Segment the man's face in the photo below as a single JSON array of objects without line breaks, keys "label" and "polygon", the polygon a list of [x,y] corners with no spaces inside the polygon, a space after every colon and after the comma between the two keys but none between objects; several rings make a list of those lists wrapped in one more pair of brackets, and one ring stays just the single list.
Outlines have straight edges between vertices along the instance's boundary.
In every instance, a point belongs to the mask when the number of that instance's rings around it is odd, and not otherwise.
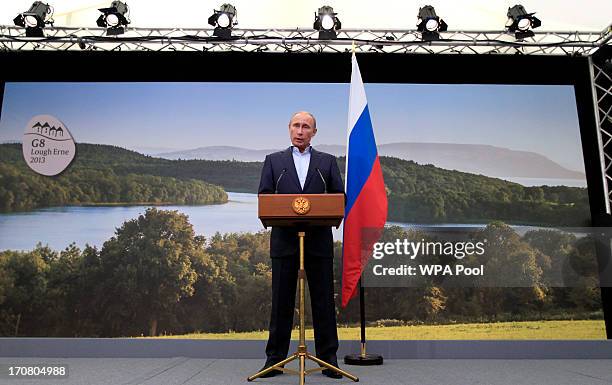
[{"label": "man's face", "polygon": [[291,120],[289,127],[289,132],[292,145],[298,148],[302,152],[310,145],[311,139],[316,134],[317,130],[314,126],[314,122],[311,116],[305,113],[297,113]]}]

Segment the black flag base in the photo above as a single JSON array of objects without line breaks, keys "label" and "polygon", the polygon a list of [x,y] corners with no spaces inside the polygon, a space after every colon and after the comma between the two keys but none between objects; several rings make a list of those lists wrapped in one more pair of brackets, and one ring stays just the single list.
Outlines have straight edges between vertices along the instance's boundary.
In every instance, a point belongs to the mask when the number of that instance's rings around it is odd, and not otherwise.
[{"label": "black flag base", "polygon": [[359,354],[352,355],[346,355],[344,358],[344,363],[348,365],[366,366],[379,365],[383,365],[383,358],[381,355],[371,354],[367,354],[363,355]]},{"label": "black flag base", "polygon": [[348,365],[366,366],[379,365],[383,365],[383,358],[381,355],[373,354],[366,354],[366,343],[362,341],[361,346],[361,350],[360,354],[346,355],[344,359],[344,363]]}]

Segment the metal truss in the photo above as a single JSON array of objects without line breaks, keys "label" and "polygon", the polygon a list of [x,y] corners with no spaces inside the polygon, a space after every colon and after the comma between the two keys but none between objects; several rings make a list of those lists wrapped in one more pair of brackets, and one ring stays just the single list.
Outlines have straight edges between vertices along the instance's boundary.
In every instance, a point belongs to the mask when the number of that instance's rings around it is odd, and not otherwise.
[{"label": "metal truss", "polygon": [[612,214],[611,208],[612,204],[612,104],[612,73],[606,73],[605,69],[594,63],[591,57],[591,71],[593,92],[596,124],[598,132],[598,136],[600,159],[602,163],[604,193],[607,198],[605,204],[607,213]]},{"label": "metal truss", "polygon": [[9,26],[0,26],[0,50],[38,50],[165,51],[187,51],[292,52],[349,52],[353,43],[357,52],[445,54],[514,54],[537,55],[591,55],[601,46],[609,44],[612,36],[612,25],[599,32],[581,32],[577,31],[555,32],[535,32],[534,36],[519,41],[511,34],[501,31],[450,31],[440,33],[441,40],[423,41],[420,33],[414,30],[340,30],[336,40],[319,40],[317,31],[309,29],[235,29],[231,40],[223,40],[213,36],[213,29],[163,28],[128,28],[125,34],[117,36],[107,36],[103,28],[72,28],[58,27],[44,28],[45,38],[26,38],[24,28]]}]

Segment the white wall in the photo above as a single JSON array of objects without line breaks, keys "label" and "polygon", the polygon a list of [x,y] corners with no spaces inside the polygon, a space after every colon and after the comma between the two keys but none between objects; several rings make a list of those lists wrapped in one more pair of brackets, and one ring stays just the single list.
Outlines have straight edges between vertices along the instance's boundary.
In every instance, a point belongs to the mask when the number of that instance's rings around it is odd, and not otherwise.
[{"label": "white wall", "polygon": [[[311,28],[314,13],[321,4],[333,6],[345,28],[369,28],[414,29],[419,6],[433,5],[438,15],[445,19],[451,30],[502,30],[505,23],[507,9],[519,1],[481,0],[439,0],[435,2],[407,0],[374,1],[370,0],[305,0],[301,1],[283,0],[232,0],[231,4],[235,5],[238,11],[239,28]],[[542,21],[541,30],[563,30],[600,31],[612,22],[612,0],[586,0],[581,2],[566,0],[527,0],[522,2],[528,12],[534,12]],[[149,0],[127,0],[131,10],[132,27],[190,27],[207,28],[206,19],[224,1],[198,0],[153,1]],[[55,7],[56,26],[86,26],[95,27],[95,21],[99,14],[96,8],[109,6],[111,0],[101,2],[94,0],[45,0]],[[14,17],[28,8],[32,1],[26,0],[0,0],[0,24],[11,25]]]}]

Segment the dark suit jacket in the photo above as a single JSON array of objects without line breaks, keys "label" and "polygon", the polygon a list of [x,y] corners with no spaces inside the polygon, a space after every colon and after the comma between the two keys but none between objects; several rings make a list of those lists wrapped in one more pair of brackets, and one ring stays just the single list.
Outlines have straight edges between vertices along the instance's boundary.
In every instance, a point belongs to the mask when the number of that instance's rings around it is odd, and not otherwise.
[{"label": "dark suit jacket", "polygon": [[[316,169],[318,168],[326,182],[328,193],[344,193],[344,187],[335,156],[311,148],[311,158],[303,190],[300,185],[292,154],[293,148],[289,147],[288,149],[267,155],[265,159],[262,171],[259,189],[260,194],[276,192],[286,194],[307,194],[324,193],[325,185]],[[300,229],[306,231],[305,242],[305,253],[316,257],[333,258],[333,240],[331,228],[318,226]],[[270,254],[272,258],[281,258],[298,253],[298,247],[297,228],[272,227],[270,244]],[[277,182],[284,170],[286,170],[282,177],[276,186]]]}]

